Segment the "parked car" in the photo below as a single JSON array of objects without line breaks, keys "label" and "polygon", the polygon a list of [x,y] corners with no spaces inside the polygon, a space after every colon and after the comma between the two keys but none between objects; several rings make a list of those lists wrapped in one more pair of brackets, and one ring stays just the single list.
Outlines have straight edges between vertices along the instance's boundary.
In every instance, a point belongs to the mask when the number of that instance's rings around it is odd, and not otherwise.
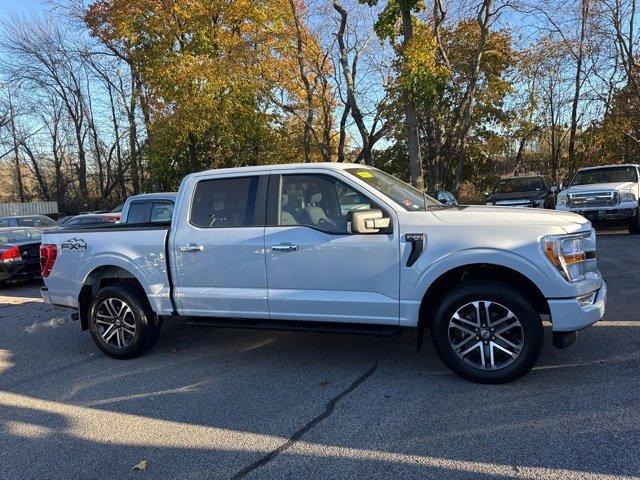
[{"label": "parked car", "polygon": [[[607,287],[596,266],[596,237],[589,221],[579,215],[538,210],[468,206],[452,209],[380,170],[356,164],[326,163],[320,164],[271,165],[206,171],[189,175],[183,181],[176,198],[172,223],[149,228],[123,222],[108,229],[72,229],[44,233],[41,262],[45,285],[41,293],[46,302],[75,309],[83,330],[89,330],[98,347],[109,356],[127,358],[142,354],[155,344],[164,317],[185,318],[214,326],[388,334],[403,329],[416,329],[418,347],[427,326],[439,357],[456,373],[475,382],[498,383],[511,381],[531,370],[543,347],[544,330],[540,315],[551,317],[554,346],[565,347],[575,340],[575,332],[591,325],[603,317]],[[345,214],[343,204],[355,206]]]},{"label": "parked car", "polygon": [[65,226],[67,223],[76,217],[76,215],[69,215],[63,217],[58,220],[57,221],[58,226],[61,227]]},{"label": "parked car", "polygon": [[44,230],[55,229],[59,227],[56,222],[47,216],[43,215],[27,215],[25,216],[13,216],[0,218],[0,228],[5,227],[34,227],[44,231]]},{"label": "parked car", "polygon": [[85,226],[107,224],[117,223],[120,219],[120,214],[110,214],[85,214],[76,216],[69,220],[63,225],[65,229],[70,227]]},{"label": "parked car", "polygon": [[39,250],[41,242],[42,233],[38,228],[22,227],[4,227],[0,229],[0,286],[8,284],[16,284],[30,279],[40,275],[40,259]]},{"label": "parked car", "polygon": [[555,207],[557,188],[551,186],[544,176],[539,175],[535,176],[529,176],[509,177],[500,179],[495,185],[492,191],[485,193],[486,201],[486,205],[520,207],[525,207],[554,209]]},{"label": "parked car", "polygon": [[176,192],[164,192],[160,193],[155,193],[141,194],[129,197],[123,205],[122,212],[121,223],[149,223],[153,224],[171,222],[176,196]]},{"label": "parked car", "polygon": [[591,220],[627,220],[629,233],[640,234],[640,212],[638,201],[640,197],[640,186],[639,165],[633,164],[624,164],[585,168],[579,169],[567,188],[559,192],[556,209],[563,211],[575,212]]},{"label": "parked car", "polygon": [[447,191],[441,190],[437,190],[428,194],[437,200],[442,204],[452,206],[458,205],[458,201],[452,193]]},{"label": "parked car", "polygon": [[58,212],[54,213],[47,213],[44,215],[55,221],[59,226],[59,221],[60,219],[68,217],[69,216],[65,213]]}]

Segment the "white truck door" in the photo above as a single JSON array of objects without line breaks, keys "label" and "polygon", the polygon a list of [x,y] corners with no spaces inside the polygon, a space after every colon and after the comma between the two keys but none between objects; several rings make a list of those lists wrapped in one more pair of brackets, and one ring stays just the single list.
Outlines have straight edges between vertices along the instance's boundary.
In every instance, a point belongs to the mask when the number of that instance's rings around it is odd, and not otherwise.
[{"label": "white truck door", "polygon": [[399,236],[395,215],[388,207],[383,210],[392,217],[393,233],[359,235],[347,233],[347,213],[354,209],[380,207],[356,187],[329,173],[292,173],[273,175],[269,190],[269,218],[265,233],[266,263],[267,267],[269,306],[272,319],[387,324],[394,325],[399,323]]},{"label": "white truck door", "polygon": [[243,318],[268,318],[267,290],[264,245],[264,232],[268,175],[252,175],[245,173],[234,176],[193,178],[180,205],[179,218],[170,244],[174,277],[174,295],[179,313],[188,316],[217,316]]}]

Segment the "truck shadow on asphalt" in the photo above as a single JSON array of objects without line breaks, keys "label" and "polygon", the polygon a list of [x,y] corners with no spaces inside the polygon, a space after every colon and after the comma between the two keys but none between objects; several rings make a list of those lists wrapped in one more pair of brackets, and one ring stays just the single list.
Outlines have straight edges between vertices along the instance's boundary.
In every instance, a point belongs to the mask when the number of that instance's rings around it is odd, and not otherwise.
[{"label": "truck shadow on asphalt", "polygon": [[[538,367],[520,381],[500,386],[475,385],[455,377],[438,360],[428,342],[421,353],[416,353],[413,335],[379,338],[338,335],[220,330],[179,324],[169,325],[157,346],[145,356],[131,361],[112,360],[99,353],[75,323],[0,340],[0,351],[11,352],[0,377],[1,478],[44,478],[95,477],[98,472],[111,471],[118,479],[140,474],[129,469],[143,458],[150,460],[149,474],[156,478],[342,478],[346,477],[497,478],[583,478],[589,475],[636,475],[640,467],[637,455],[640,323],[622,322],[618,326],[595,327],[583,333],[571,348],[560,352],[547,344]],[[45,374],[30,375],[26,368],[45,361],[24,351],[22,336],[43,346],[51,341],[53,365]],[[11,382],[14,368],[22,373]]]},{"label": "truck shadow on asphalt", "polygon": [[[66,313],[36,301],[37,283],[0,291],[0,478],[186,478],[515,478],[639,478],[640,466],[640,320],[637,291],[640,284],[640,254],[636,238],[613,232],[599,233],[598,260],[608,282],[610,295],[605,320],[579,334],[576,343],[562,351],[550,346],[550,328],[546,326],[546,345],[536,368],[517,382],[498,386],[472,384],[456,377],[441,364],[429,342],[416,354],[414,334],[383,338],[340,335],[224,330],[168,322],[158,344],[147,355],[131,361],[115,361],[102,355],[78,324],[66,320]],[[130,471],[143,458],[150,462],[147,472]]]}]

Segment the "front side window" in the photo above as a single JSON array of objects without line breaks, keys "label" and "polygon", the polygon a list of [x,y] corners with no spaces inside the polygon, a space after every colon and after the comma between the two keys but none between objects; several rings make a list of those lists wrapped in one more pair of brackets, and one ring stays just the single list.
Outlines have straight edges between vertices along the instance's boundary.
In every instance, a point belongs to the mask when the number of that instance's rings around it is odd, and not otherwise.
[{"label": "front side window", "polygon": [[190,221],[194,226],[202,228],[221,228],[258,226],[256,222],[256,205],[259,177],[239,177],[205,180],[200,181],[196,186],[191,208]]},{"label": "front side window", "polygon": [[348,213],[354,210],[375,208],[371,201],[364,195],[334,177],[327,175],[305,174],[303,175],[283,175],[280,199],[279,225],[283,226],[294,225],[302,225],[333,233],[348,233],[347,226]]}]

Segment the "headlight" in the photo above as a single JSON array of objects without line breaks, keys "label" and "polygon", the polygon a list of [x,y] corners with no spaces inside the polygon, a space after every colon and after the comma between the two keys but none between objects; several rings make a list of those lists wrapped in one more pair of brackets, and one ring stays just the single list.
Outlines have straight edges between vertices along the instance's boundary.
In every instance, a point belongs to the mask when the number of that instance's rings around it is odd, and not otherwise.
[{"label": "headlight", "polygon": [[623,201],[629,201],[636,202],[637,200],[635,195],[634,192],[630,191],[622,191],[620,194],[620,200]]},{"label": "headlight", "polygon": [[567,195],[565,194],[561,194],[557,196],[557,202],[556,200],[557,205],[566,205],[567,201]]},{"label": "headlight", "polygon": [[583,239],[589,237],[588,233],[563,236],[548,236],[543,238],[543,246],[544,252],[547,258],[556,269],[570,282],[574,282],[579,281],[585,278],[586,268],[586,255],[583,244]]}]

